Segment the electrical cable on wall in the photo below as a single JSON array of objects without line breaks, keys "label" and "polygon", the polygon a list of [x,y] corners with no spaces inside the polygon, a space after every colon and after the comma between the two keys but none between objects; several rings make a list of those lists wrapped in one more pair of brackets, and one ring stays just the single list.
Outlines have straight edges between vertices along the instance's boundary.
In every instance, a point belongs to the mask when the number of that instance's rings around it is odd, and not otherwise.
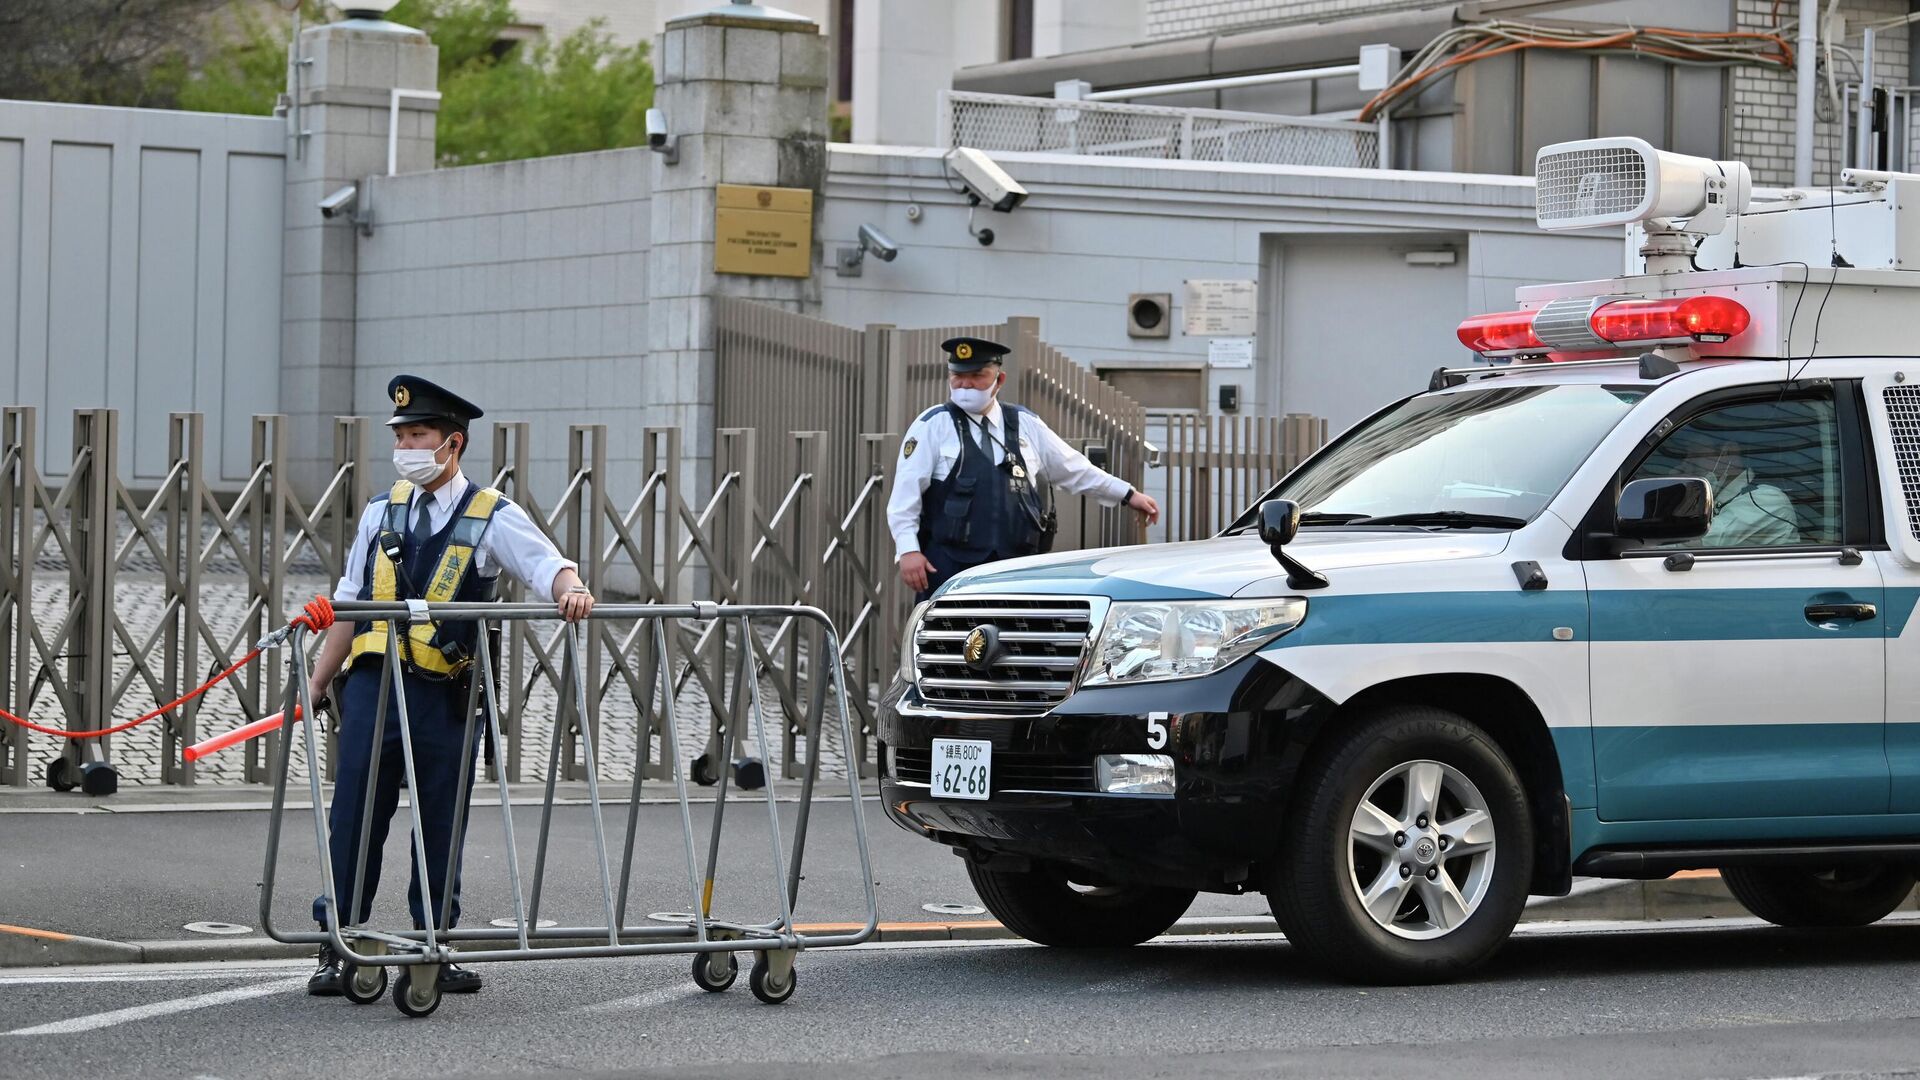
[{"label": "electrical cable on wall", "polygon": [[1705,32],[1653,27],[1577,29],[1507,21],[1490,21],[1452,29],[1436,37],[1407,61],[1389,85],[1360,109],[1359,120],[1369,122],[1432,79],[1470,63],[1523,50],[1544,49],[1652,57],[1677,65],[1723,67],[1748,65],[1791,70],[1794,64],[1793,46],[1782,34],[1759,32]]}]

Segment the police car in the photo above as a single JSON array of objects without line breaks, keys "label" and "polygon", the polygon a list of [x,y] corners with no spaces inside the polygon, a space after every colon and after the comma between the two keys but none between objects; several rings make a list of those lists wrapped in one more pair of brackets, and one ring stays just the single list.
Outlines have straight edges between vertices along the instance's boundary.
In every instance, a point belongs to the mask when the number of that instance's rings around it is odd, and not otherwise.
[{"label": "police car", "polygon": [[1219,536],[1201,542],[1054,554],[994,564],[957,576],[912,614],[880,720],[882,795],[895,823],[959,853],[984,904],[1015,933],[1052,946],[1125,946],[1166,931],[1202,891],[1263,894],[1297,954],[1341,978],[1397,983],[1453,978],[1490,959],[1532,895],[1567,894],[1574,876],[1658,879],[1687,868],[1715,868],[1752,913],[1783,926],[1853,926],[1883,918],[1913,890],[1920,840],[1920,349],[1920,176],[1852,172],[1839,189],[1755,194],[1744,165],[1667,154],[1631,138],[1547,146],[1537,158],[1538,222],[1548,229],[1627,225],[1626,277],[1518,290],[1518,310],[1468,319],[1458,335],[1480,357],[1366,419],[1304,463]]}]

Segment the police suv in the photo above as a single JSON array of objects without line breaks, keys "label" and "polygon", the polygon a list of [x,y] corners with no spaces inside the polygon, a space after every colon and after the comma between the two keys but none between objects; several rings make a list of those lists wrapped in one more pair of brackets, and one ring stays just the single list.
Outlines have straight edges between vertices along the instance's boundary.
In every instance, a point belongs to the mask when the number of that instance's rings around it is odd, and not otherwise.
[{"label": "police suv", "polygon": [[1744,165],[1666,154],[1632,138],[1547,146],[1536,160],[1538,222],[1548,230],[1627,225],[1627,277],[1518,290],[1519,310],[1468,319],[1458,336],[1481,357],[1341,434],[1210,541],[1034,556],[964,572],[913,612],[880,720],[882,792],[895,823],[959,853],[983,902],[1014,932],[1050,946],[1130,945],[1167,930],[1200,891],[1262,893],[1298,953],[1337,976],[1382,983],[1448,979],[1487,961],[1509,934],[1530,894],[1565,895],[1575,875],[1652,879],[1711,866],[1752,913],[1783,926],[1852,926],[1883,918],[1912,891],[1920,854],[1920,352],[1920,175],[1848,172],[1843,188],[1755,196]]}]

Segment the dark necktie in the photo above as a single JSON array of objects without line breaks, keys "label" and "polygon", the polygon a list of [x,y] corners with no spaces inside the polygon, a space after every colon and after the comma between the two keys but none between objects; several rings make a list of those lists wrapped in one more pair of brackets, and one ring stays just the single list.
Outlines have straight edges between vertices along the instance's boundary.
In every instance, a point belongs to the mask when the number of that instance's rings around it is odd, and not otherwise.
[{"label": "dark necktie", "polygon": [[430,515],[432,498],[422,491],[416,498],[418,504],[413,524],[408,537],[408,557],[409,571],[416,589],[425,589],[425,582],[420,579],[425,569],[423,555],[432,534]]}]

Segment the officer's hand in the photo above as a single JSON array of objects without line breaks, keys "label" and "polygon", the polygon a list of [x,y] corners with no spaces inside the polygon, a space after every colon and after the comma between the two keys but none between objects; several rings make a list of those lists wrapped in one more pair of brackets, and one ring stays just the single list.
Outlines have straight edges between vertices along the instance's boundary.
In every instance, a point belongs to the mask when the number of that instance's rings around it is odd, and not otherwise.
[{"label": "officer's hand", "polygon": [[326,701],[330,694],[331,688],[331,677],[323,673],[316,672],[310,678],[308,689],[309,698],[315,709],[319,709]]},{"label": "officer's hand", "polygon": [[929,575],[936,572],[930,561],[920,552],[911,552],[901,558],[899,564],[901,580],[910,589],[918,592],[926,590]]},{"label": "officer's hand", "polygon": [[594,596],[582,586],[580,591],[570,591],[563,593],[557,602],[557,611],[562,618],[569,622],[575,622],[587,617],[593,609],[595,602]]},{"label": "officer's hand", "polygon": [[1146,518],[1146,523],[1150,526],[1157,523],[1160,513],[1160,509],[1156,500],[1146,493],[1136,490],[1128,502],[1128,506],[1143,514]]}]

